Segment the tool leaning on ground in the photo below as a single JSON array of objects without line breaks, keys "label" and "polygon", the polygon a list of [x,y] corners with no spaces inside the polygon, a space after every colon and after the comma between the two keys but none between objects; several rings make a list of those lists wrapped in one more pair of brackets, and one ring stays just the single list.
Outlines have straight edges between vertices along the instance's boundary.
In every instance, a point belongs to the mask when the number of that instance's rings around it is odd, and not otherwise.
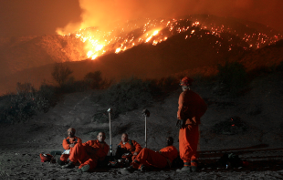
[{"label": "tool leaning on ground", "polygon": [[109,131],[110,145],[109,143],[110,149],[110,159],[112,159],[112,127],[111,116],[112,110],[110,107],[107,111],[109,116]]},{"label": "tool leaning on ground", "polygon": [[142,111],[143,116],[144,114],[145,120],[145,148],[147,148],[147,117],[150,117],[150,113],[149,110],[145,109]]},{"label": "tool leaning on ground", "polygon": [[[109,161],[108,166],[111,167],[125,167],[129,166],[130,160],[128,159],[132,157],[132,154],[130,153],[124,153],[120,159],[117,159],[113,160],[113,158]],[[145,109],[142,112],[142,114],[145,118],[145,148],[147,148],[147,119],[150,115],[150,114],[149,110]],[[111,149],[111,144],[112,146],[111,141],[111,135],[110,138],[110,151]],[[109,128],[111,128],[110,126],[109,124]],[[110,125],[110,120],[109,123]],[[111,157],[111,152],[110,155]],[[117,150],[116,151],[117,153]]]}]

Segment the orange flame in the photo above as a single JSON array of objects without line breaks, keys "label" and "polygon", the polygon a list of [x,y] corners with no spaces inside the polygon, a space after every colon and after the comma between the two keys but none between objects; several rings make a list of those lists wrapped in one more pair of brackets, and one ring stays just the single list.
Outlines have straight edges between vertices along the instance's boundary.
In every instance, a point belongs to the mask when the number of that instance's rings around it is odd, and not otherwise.
[{"label": "orange flame", "polygon": [[[129,23],[123,26],[125,27],[116,27],[109,31],[102,31],[96,28],[92,27],[81,29],[75,33],[71,34],[62,34],[62,32],[58,31],[62,36],[69,36],[74,35],[84,43],[85,52],[85,56],[93,60],[102,55],[108,53],[119,53],[126,50],[143,43],[150,43],[155,46],[159,43],[166,41],[168,37],[172,36],[177,33],[185,33],[185,39],[191,38],[192,36],[196,36],[201,39],[205,35],[212,35],[221,38],[221,34],[224,32],[234,33],[236,36],[240,36],[236,31],[229,27],[225,27],[224,25],[218,26],[214,26],[211,24],[207,24],[203,25],[198,21],[192,22],[188,19],[181,19],[178,21],[177,19],[163,20],[154,20],[147,19],[140,27],[135,22],[132,27]],[[259,48],[263,45],[269,44],[277,41],[283,36],[279,34],[270,37],[263,33],[246,33],[240,37],[242,40],[250,44],[249,46],[243,48],[243,49],[254,48]],[[199,27],[199,29],[206,29],[204,35],[197,35],[195,27]],[[215,42],[215,47],[217,52],[222,45],[221,40]],[[232,44],[226,49],[231,52],[233,44],[233,39],[231,38],[227,40]],[[255,42],[255,38],[257,41]]]}]

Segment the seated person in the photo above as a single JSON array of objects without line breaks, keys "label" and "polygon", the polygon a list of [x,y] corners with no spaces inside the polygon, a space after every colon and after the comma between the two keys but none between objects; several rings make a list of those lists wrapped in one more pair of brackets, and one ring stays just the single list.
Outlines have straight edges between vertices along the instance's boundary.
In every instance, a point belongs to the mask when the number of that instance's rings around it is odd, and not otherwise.
[{"label": "seated person", "polygon": [[109,147],[104,140],[105,140],[106,137],[104,132],[99,132],[97,136],[97,140],[90,140],[84,143],[78,143],[71,149],[69,159],[69,163],[61,167],[64,168],[73,168],[78,161],[81,164],[79,165],[78,172],[84,173],[82,172],[90,171],[94,170],[99,162],[104,160],[108,153],[109,149]]},{"label": "seated person", "polygon": [[138,154],[141,150],[142,148],[139,143],[138,143],[134,140],[132,140],[128,139],[128,134],[124,133],[123,133],[121,137],[121,141],[118,145],[115,156],[116,159],[119,159],[123,158],[123,155],[127,157],[129,161],[134,160]]},{"label": "seated person", "polygon": [[68,136],[68,137],[64,139],[62,145],[65,150],[62,154],[60,158],[61,159],[57,159],[58,164],[63,165],[67,163],[69,157],[69,153],[71,149],[75,146],[76,143],[80,143],[82,142],[81,139],[75,136],[76,130],[74,128],[70,128],[67,130]]},{"label": "seated person", "polygon": [[135,159],[128,168],[124,168],[121,172],[130,172],[130,173],[137,169],[143,171],[147,168],[153,167],[161,169],[167,167],[171,167],[171,165],[174,159],[178,157],[179,154],[177,149],[173,146],[173,138],[168,136],[167,141],[167,146],[159,151],[154,151],[147,148],[143,148],[138,155],[137,155]]}]

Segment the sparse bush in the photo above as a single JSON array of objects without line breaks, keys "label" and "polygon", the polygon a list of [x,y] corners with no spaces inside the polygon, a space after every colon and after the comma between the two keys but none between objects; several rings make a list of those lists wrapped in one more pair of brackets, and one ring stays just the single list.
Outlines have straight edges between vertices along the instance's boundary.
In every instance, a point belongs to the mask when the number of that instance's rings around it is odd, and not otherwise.
[{"label": "sparse bush", "polygon": [[228,135],[233,135],[240,134],[244,133],[247,129],[247,125],[238,117],[232,117],[234,118],[230,118],[224,121],[222,121],[216,124],[212,127],[212,131],[217,134]]},{"label": "sparse bush", "polygon": [[116,115],[139,108],[144,107],[153,102],[153,101],[156,96],[161,94],[160,90],[154,82],[149,80],[143,81],[141,79],[131,78],[133,79],[123,80],[117,84],[113,85],[102,94],[96,98],[94,99],[103,105],[111,107],[113,107]]},{"label": "sparse bush", "polygon": [[108,81],[108,80],[102,78],[102,74],[101,71],[97,71],[93,72],[89,72],[89,73],[85,75],[84,80],[86,84],[87,87],[91,89],[105,89],[110,87],[110,86],[113,82],[112,80]]},{"label": "sparse bush", "polygon": [[71,93],[78,92],[82,92],[88,89],[87,85],[84,80],[83,82],[82,80],[76,81],[74,77],[73,76],[69,78],[68,81],[66,81],[63,85],[58,88],[57,89],[57,93],[60,94]]},{"label": "sparse bush", "polygon": [[[58,88],[50,85],[45,84],[45,83],[41,85],[38,91],[34,89],[34,87],[29,83],[17,83],[17,93],[15,94],[11,93],[1,97],[1,102],[2,106],[0,110],[0,122],[14,123],[17,122],[23,122],[31,118],[31,117],[39,112],[47,112],[50,107],[55,105],[59,98],[58,92]],[[2,104],[2,101],[6,101],[4,102]]]},{"label": "sparse bush", "polygon": [[100,89],[103,82],[102,83],[103,79],[102,81],[101,71],[96,71],[94,72],[89,72],[89,73],[85,75],[84,80],[88,86],[92,89]]},{"label": "sparse bush", "polygon": [[180,87],[179,85],[179,81],[176,77],[170,76],[169,77],[163,78],[161,78],[161,79],[157,81],[157,86],[161,88],[162,88],[162,90],[166,92],[170,92],[175,90],[179,88]]},{"label": "sparse bush", "polygon": [[67,66],[62,63],[58,63],[54,65],[54,68],[52,74],[53,79],[60,85],[58,86],[60,86],[64,85],[69,78],[69,76],[74,72],[70,70]]},{"label": "sparse bush", "polygon": [[48,110],[49,106],[53,106],[57,103],[58,99],[58,95],[56,93],[56,88],[54,86],[46,84],[42,84],[39,89],[38,94],[38,96],[44,98],[48,101],[49,105],[45,110],[44,108],[44,112],[46,112]]},{"label": "sparse bush", "polygon": [[79,81],[75,81],[72,83],[68,83],[67,86],[69,89],[70,90],[65,92],[69,93],[78,92],[82,92],[88,89],[87,85],[84,81],[80,80]]},{"label": "sparse bush", "polygon": [[219,72],[217,76],[219,81],[222,85],[221,91],[223,91],[230,94],[231,95],[236,95],[240,89],[241,89],[246,86],[247,80],[247,75],[245,69],[243,65],[237,62],[232,62],[230,63],[226,62],[226,63],[224,66],[218,65],[218,68]]},{"label": "sparse bush", "polygon": [[[34,115],[42,111],[47,112],[50,107],[55,105],[59,101],[63,94],[69,93],[80,92],[84,91],[89,89],[89,85],[84,80],[76,81],[73,76],[69,77],[71,71],[66,67],[61,64],[57,64],[54,68],[52,75],[57,81],[60,86],[55,86],[44,83],[41,85],[38,91],[29,83],[18,83],[16,89],[17,93],[15,94],[11,93],[0,97],[0,122],[9,122],[7,123],[21,122],[25,121],[29,119]],[[108,87],[111,81],[102,80],[100,71],[93,73],[94,76],[87,76],[92,78],[92,80],[96,80],[95,88],[103,88]]]},{"label": "sparse bush", "polygon": [[17,86],[17,94],[9,94],[8,96],[10,100],[2,111],[1,114],[1,122],[10,122],[12,123],[17,122],[21,122],[25,121],[38,112],[46,110],[49,106],[49,102],[37,92],[35,90],[31,84],[29,83],[23,83],[25,84],[18,83]]}]

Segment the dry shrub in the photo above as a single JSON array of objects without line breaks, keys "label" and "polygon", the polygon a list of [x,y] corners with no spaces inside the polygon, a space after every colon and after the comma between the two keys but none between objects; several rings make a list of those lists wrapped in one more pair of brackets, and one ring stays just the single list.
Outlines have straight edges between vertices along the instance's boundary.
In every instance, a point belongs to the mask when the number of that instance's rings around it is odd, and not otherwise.
[{"label": "dry shrub", "polygon": [[19,122],[23,122],[27,120],[37,113],[41,111],[47,111],[50,106],[49,100],[44,97],[45,92],[42,94],[35,90],[33,86],[29,83],[23,83],[25,84],[18,83],[17,86],[17,93],[15,94],[12,93],[5,96],[9,98],[9,100],[5,107],[1,109],[1,113],[0,120],[2,122],[12,123]]},{"label": "dry shrub", "polygon": [[156,97],[161,94],[161,92],[160,88],[156,85],[156,81],[148,80],[144,81],[140,79],[134,78],[130,78],[132,79],[125,79],[116,84],[113,85],[102,94],[97,97],[94,98],[94,101],[96,101],[105,106],[112,107],[115,111],[116,115],[139,108],[141,108],[145,107],[153,102]]}]

